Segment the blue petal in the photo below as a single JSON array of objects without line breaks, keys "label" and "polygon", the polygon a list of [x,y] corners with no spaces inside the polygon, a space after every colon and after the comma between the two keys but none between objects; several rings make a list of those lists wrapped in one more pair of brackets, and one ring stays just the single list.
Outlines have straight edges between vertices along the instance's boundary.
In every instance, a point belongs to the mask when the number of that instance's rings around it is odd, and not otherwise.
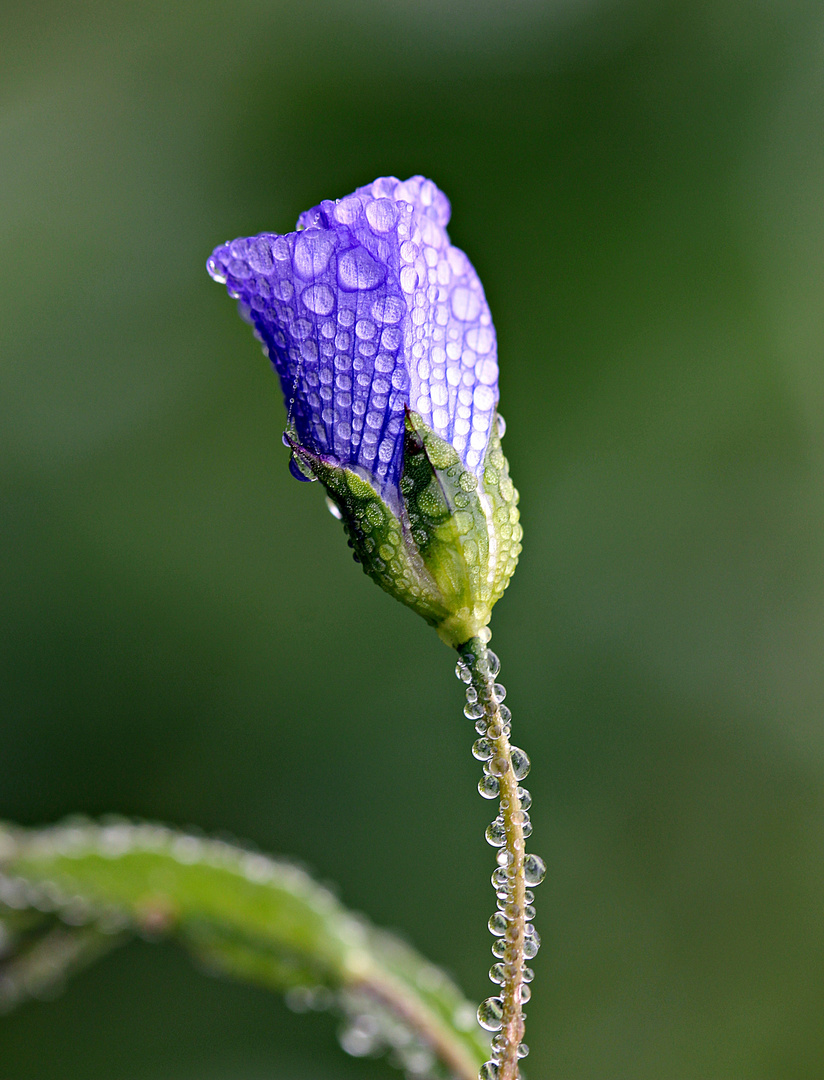
[{"label": "blue petal", "polygon": [[480,474],[498,395],[495,332],[480,282],[466,256],[450,244],[445,228],[451,214],[448,200],[432,182],[416,176],[402,183],[392,177],[379,179],[338,202],[325,201],[300,216],[296,233],[240,239],[215,249],[208,271],[241,301],[280,377],[289,419],[302,446],[367,474],[383,492],[397,488],[402,458],[405,408],[413,408],[442,437],[453,444],[469,468]]}]

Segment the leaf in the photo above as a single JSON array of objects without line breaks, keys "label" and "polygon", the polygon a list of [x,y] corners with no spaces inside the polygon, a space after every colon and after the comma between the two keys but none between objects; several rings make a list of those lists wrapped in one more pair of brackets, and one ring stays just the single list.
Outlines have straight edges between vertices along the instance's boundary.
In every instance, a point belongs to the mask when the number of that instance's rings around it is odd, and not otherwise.
[{"label": "leaf", "polygon": [[6,960],[0,959],[0,991],[5,984],[7,1004],[48,985],[46,976],[37,982],[36,971],[49,972],[54,980],[133,933],[175,939],[203,964],[229,976],[287,992],[287,1000],[297,1008],[330,1006],[348,1018],[341,1039],[344,1049],[358,1056],[392,1050],[392,1059],[410,1072],[474,1079],[489,1050],[471,1007],[448,977],[391,934],[377,930],[350,912],[303,870],[291,864],[218,840],[178,832],[160,825],[119,821],[103,824],[75,821],[37,831],[0,825],[0,918],[7,931]]}]

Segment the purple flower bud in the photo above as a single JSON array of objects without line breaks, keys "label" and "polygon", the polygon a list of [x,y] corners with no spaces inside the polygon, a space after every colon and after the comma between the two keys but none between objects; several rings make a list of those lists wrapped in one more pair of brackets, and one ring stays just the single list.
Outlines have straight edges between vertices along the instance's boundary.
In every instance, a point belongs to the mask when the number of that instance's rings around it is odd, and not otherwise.
[{"label": "purple flower bud", "polygon": [[446,229],[451,210],[447,198],[432,182],[417,175],[403,182],[383,177],[338,201],[327,200],[301,215],[296,232],[280,235],[267,233],[218,246],[208,262],[209,273],[240,301],[242,314],[253,324],[281,380],[288,415],[287,429],[294,444],[335,466],[347,467],[369,480],[389,505],[395,505],[403,462],[406,409],[416,412],[428,427],[457,451],[463,465],[480,478],[498,401],[498,371],[495,332],[480,280],[465,254],[451,244]]},{"label": "purple flower bud", "polygon": [[208,262],[209,273],[240,301],[241,313],[251,321],[280,378],[288,412],[284,441],[292,448],[292,472],[301,479],[320,479],[348,534],[356,559],[377,583],[436,627],[443,640],[456,647],[485,631],[493,606],[508,584],[522,548],[517,496],[501,446],[503,426],[497,414],[498,374],[495,331],[479,279],[465,255],[451,244],[445,229],[451,212],[448,200],[431,181],[418,176],[403,182],[384,177],[336,202],[327,201],[301,215],[296,232],[234,240],[216,249]]}]

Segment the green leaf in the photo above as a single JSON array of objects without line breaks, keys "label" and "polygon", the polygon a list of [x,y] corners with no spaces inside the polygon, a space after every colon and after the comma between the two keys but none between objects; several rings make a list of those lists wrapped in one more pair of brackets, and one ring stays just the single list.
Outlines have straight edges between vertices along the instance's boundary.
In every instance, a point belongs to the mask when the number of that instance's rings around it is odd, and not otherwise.
[{"label": "green leaf", "polygon": [[0,926],[6,927],[6,960],[0,959],[0,988],[5,984],[7,1005],[35,986],[34,992],[95,955],[135,931],[151,938],[171,936],[205,965],[230,976],[285,992],[294,1006],[328,1004],[349,1020],[341,1040],[348,1051],[359,1054],[393,1050],[392,1058],[402,1066],[430,1055],[438,1075],[474,1079],[489,1050],[470,1005],[443,973],[393,936],[377,930],[347,910],[301,868],[221,841],[180,833],[163,826],[120,821],[104,824],[73,822],[38,831],[0,825]]}]

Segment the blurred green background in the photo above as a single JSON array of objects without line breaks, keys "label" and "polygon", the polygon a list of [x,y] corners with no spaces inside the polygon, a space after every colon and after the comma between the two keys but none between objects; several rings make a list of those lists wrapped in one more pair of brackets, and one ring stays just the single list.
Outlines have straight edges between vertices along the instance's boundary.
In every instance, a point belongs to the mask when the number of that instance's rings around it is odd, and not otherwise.
[{"label": "blurred green background", "polygon": [[[528,1021],[529,1080],[819,1080],[824,1073],[824,85],[824,10],[813,0],[417,0],[52,3],[0,9],[0,522],[2,579],[0,817],[30,823],[109,811],[223,831],[298,858],[338,885],[343,901],[402,933],[478,998],[488,994],[491,852],[481,836],[491,808],[481,801],[452,658],[430,630],[362,577],[319,493],[288,476],[279,389],[257,344],[203,266],[213,245],[239,235],[292,228],[299,211],[385,174],[432,176],[453,201],[452,239],[469,253],[483,279],[499,333],[505,446],[522,500],[525,554],[493,623],[517,737],[533,758],[534,846],[551,868],[538,897],[542,948]],[[80,976],[57,1001],[29,1004],[0,1021],[2,1080],[330,1080],[394,1076],[386,1064],[345,1058],[328,1016],[294,1016],[268,994],[205,978],[172,948],[134,944]]]}]

